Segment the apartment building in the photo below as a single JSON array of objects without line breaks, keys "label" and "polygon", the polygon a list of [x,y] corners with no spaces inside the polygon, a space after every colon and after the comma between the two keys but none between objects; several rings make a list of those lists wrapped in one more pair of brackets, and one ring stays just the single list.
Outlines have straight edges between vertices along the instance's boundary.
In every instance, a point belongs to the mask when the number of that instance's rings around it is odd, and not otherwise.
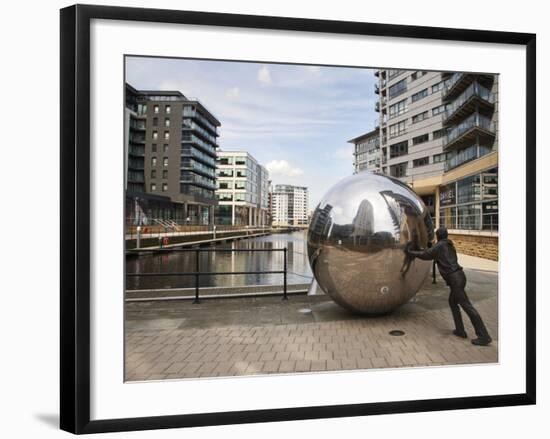
[{"label": "apartment building", "polygon": [[180,224],[214,224],[214,208],[217,203],[215,195],[217,134],[217,129],[221,124],[210,111],[196,99],[187,97],[178,91],[151,91],[137,90],[126,83],[127,149],[126,216],[132,224],[150,224],[160,221],[173,221]]},{"label": "apartment building", "polygon": [[277,226],[300,225],[308,225],[308,188],[306,187],[281,184],[277,184],[274,188],[271,194],[272,202],[272,209],[271,213],[272,219],[272,225]]},{"label": "apartment building", "polygon": [[[380,97],[374,109],[380,113],[379,131],[381,172],[399,179],[411,185],[428,206],[437,226],[444,225],[458,234],[479,236],[485,235],[497,238],[498,224],[498,75],[381,69],[374,72],[378,80],[375,86],[375,93]],[[376,168],[370,170],[367,162],[366,169],[376,172]]]},{"label": "apartment building", "polygon": [[354,163],[354,173],[360,172],[366,170],[371,172],[380,173],[381,171],[380,137],[379,127],[377,122],[376,128],[368,132],[348,141],[354,145]]},{"label": "apartment building", "polygon": [[258,163],[252,155],[244,151],[218,151],[217,158],[217,188],[216,193],[218,201],[218,205],[215,210],[216,214],[216,224],[258,226],[269,225],[268,205],[269,189],[269,177],[267,169]]}]

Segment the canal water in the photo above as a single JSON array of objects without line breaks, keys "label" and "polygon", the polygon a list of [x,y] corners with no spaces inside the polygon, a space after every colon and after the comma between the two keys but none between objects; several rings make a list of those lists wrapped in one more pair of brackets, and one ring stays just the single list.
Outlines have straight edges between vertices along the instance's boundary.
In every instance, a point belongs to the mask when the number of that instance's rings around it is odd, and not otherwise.
[{"label": "canal water", "polygon": [[[214,248],[273,249],[287,248],[287,284],[302,284],[311,282],[312,276],[307,257],[306,238],[306,230],[283,234],[275,234],[261,237],[239,240],[224,244],[219,244]],[[203,252],[199,254],[200,272],[278,271],[283,270],[284,260],[283,252],[279,251],[273,252]],[[194,272],[196,265],[195,252],[179,252],[175,251],[126,257],[126,273],[161,273]],[[200,287],[235,286],[264,285],[283,285],[283,274],[248,274],[246,275],[213,275],[200,277]],[[195,276],[126,276],[126,290],[178,288],[195,287]]]}]

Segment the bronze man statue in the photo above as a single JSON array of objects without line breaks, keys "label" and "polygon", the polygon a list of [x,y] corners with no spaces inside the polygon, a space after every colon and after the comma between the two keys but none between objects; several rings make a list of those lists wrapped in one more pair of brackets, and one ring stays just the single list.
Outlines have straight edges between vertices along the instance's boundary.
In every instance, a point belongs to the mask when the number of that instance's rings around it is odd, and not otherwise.
[{"label": "bronze man statue", "polygon": [[437,243],[431,247],[420,251],[412,250],[409,245],[405,249],[406,254],[412,257],[417,257],[423,260],[435,260],[438,267],[439,272],[450,288],[449,303],[452,313],[456,330],[452,332],[457,336],[463,338],[467,338],[460,309],[461,306],[470,319],[475,330],[477,338],[472,340],[473,345],[485,346],[491,343],[492,340],[479,314],[470,301],[465,293],[466,277],[461,266],[458,264],[456,251],[453,243],[448,238],[448,233],[446,227],[441,227],[436,231]]}]

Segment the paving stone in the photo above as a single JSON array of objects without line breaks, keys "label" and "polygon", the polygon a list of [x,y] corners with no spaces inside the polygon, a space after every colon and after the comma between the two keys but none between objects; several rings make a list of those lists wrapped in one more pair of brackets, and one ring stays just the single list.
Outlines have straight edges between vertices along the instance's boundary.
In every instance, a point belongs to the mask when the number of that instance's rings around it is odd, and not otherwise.
[{"label": "paving stone", "polygon": [[[442,281],[434,286],[428,281],[418,295],[415,303],[405,305],[390,315],[381,317],[359,317],[344,312],[326,296],[293,296],[283,306],[279,298],[259,298],[254,301],[229,299],[204,301],[199,310],[186,301],[167,303],[126,303],[126,310],[129,321],[125,334],[125,380],[130,381],[153,380],[276,373],[286,373],[440,365],[490,363],[498,362],[498,303],[496,293],[497,276],[469,270],[467,274],[468,280],[467,292],[478,309],[495,341],[490,347],[474,347],[469,340],[462,340],[452,336],[452,318],[447,302],[448,290]],[[177,327],[155,329],[148,321],[162,322],[165,315],[172,319],[176,313],[182,323]],[[267,307],[271,307],[273,314],[282,313],[280,318],[265,324]],[[241,311],[245,322],[250,322],[254,313],[260,317],[251,324],[235,324]],[[387,333],[393,329],[402,329],[406,334],[401,337],[392,337]],[[468,319],[464,314],[466,330],[471,337],[475,335]],[[231,323],[215,326],[214,321],[231,317]],[[297,311],[307,306],[313,312],[305,316]],[[330,310],[330,317],[322,315]]]}]

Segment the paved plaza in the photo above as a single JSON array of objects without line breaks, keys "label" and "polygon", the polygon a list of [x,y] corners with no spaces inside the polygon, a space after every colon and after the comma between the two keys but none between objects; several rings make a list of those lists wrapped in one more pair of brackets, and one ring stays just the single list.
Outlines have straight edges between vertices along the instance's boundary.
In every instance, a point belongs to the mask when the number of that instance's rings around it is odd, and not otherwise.
[{"label": "paved plaza", "polygon": [[[388,315],[372,317],[354,315],[338,306],[327,296],[292,295],[284,302],[280,296],[207,299],[196,305],[189,300],[126,302],[126,380],[132,381],[307,372],[400,367],[434,366],[498,362],[497,272],[465,269],[468,280],[466,291],[483,318],[494,341],[489,347],[479,347],[452,335],[453,324],[448,302],[448,289],[439,275],[435,285],[428,279],[419,293],[408,303]],[[476,337],[468,318],[464,315],[466,329],[470,338]],[[394,337],[388,333],[394,330],[404,331],[404,335]]]}]

